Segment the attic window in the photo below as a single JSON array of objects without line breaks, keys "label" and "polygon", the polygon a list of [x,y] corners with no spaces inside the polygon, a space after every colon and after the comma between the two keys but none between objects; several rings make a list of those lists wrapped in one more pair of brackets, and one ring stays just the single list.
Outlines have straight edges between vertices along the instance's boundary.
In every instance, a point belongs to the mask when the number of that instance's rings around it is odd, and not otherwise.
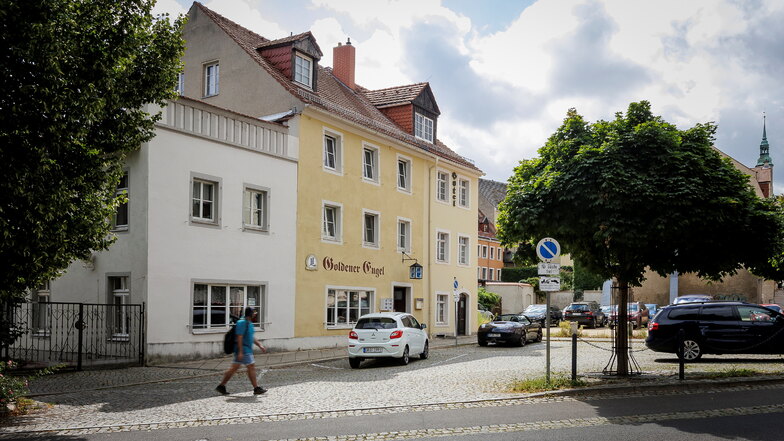
[{"label": "attic window", "polygon": [[312,88],[312,59],[302,55],[296,52],[295,57],[294,82],[295,81],[308,87],[308,88]]},{"label": "attic window", "polygon": [[433,120],[419,113],[415,113],[415,129],[414,133],[416,137],[432,143],[433,141]]}]

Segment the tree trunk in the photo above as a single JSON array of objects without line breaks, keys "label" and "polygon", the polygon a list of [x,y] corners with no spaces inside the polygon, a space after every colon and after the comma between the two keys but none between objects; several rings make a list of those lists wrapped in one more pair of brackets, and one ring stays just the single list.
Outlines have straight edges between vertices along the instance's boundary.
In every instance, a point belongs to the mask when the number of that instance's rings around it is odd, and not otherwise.
[{"label": "tree trunk", "polygon": [[617,371],[617,376],[628,376],[629,372],[628,347],[628,285],[627,281],[618,279],[618,295],[617,326],[616,340],[615,345],[616,349]]}]

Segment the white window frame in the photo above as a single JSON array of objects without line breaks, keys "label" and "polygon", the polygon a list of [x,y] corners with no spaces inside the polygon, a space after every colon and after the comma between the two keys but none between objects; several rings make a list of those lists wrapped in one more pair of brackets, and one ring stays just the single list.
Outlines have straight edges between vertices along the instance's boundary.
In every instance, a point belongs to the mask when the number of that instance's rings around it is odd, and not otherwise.
[{"label": "white window frame", "polygon": [[380,185],[380,149],[374,145],[363,142],[362,145],[362,173],[363,181],[377,185]]},{"label": "white window frame", "polygon": [[183,95],[184,93],[184,89],[185,81],[184,74],[185,73],[182,72],[178,73],[177,86],[176,84],[175,90],[179,95]]},{"label": "white window frame", "polygon": [[433,143],[434,135],[434,120],[418,112],[415,112],[414,131],[415,137],[428,142]]},{"label": "white window frame", "polygon": [[482,253],[481,258],[486,259],[488,254],[488,247],[487,245],[483,245],[482,248]]},{"label": "white window frame", "polygon": [[492,281],[495,280],[494,277],[494,268],[490,267],[488,269],[488,275],[489,279],[487,279]]},{"label": "white window frame", "polygon": [[457,181],[457,187],[458,194],[457,201],[457,205],[462,208],[470,208],[470,180],[465,178],[459,177]]},{"label": "white window frame", "polygon": [[[128,341],[130,337],[130,312],[127,306],[130,302],[130,274],[107,274],[107,284],[109,295],[109,304],[114,305],[111,309],[112,313],[108,318],[110,329],[110,339],[113,341]],[[120,282],[119,287],[114,284],[115,281]]]},{"label": "white window frame", "polygon": [[51,301],[51,281],[46,281],[37,289],[32,292],[31,300],[33,304],[32,317],[33,331],[32,336],[39,338],[50,336],[51,328],[51,307],[49,304]]},{"label": "white window frame", "polygon": [[498,282],[502,280],[501,276],[502,268],[497,268],[496,273]]},{"label": "white window frame", "polygon": [[[381,247],[381,236],[380,232],[381,228],[381,213],[373,210],[363,209],[362,212],[362,230],[361,235],[363,248],[380,249]],[[368,218],[372,218],[373,236],[372,241],[368,241],[367,232],[368,227],[367,222]]]},{"label": "white window frame", "polygon": [[[269,210],[270,192],[269,188],[248,184],[244,184],[243,188],[242,205],[242,216],[243,230],[269,232]],[[257,199],[254,195],[261,195],[261,207],[256,206]],[[255,223],[257,212],[259,223]]]},{"label": "white window frame", "polygon": [[436,200],[444,203],[448,203],[449,193],[449,172],[445,170],[438,169],[436,173],[436,184],[435,188],[436,194]]},{"label": "white window frame", "polygon": [[[458,265],[465,266],[469,266],[470,262],[470,236],[458,234]],[[465,243],[462,241],[465,240]]]},{"label": "white window frame", "polygon": [[[322,221],[321,236],[322,242],[331,243],[342,244],[342,233],[343,229],[342,225],[343,215],[343,204],[336,202],[323,200],[321,206],[321,217]],[[335,219],[333,219],[334,229],[334,236],[328,235],[327,228],[327,209],[330,208],[334,210],[334,215]]]},{"label": "white window frame", "polygon": [[448,264],[450,261],[450,237],[451,235],[449,231],[437,229],[436,231],[435,250],[435,254],[434,254],[436,263],[444,264]]},{"label": "white window frame", "polygon": [[[343,134],[323,127],[323,132],[322,141],[323,145],[322,166],[323,170],[332,173],[342,176],[343,174]],[[332,155],[333,156],[332,161],[334,163],[334,167],[329,166],[327,165],[329,153],[327,149],[328,143],[328,138],[330,138],[334,141],[333,144],[334,151]]]},{"label": "white window frame", "polygon": [[[413,163],[410,157],[397,154],[396,173],[396,182],[398,191],[408,194],[412,194],[412,179]],[[403,178],[404,184],[405,185],[401,186],[401,177],[400,168],[402,162],[404,165],[404,172],[405,176]]]},{"label": "white window frame", "polygon": [[450,316],[449,309],[450,300],[449,299],[450,295],[444,292],[440,292],[436,291],[436,312],[435,317],[436,325],[442,325],[440,326],[448,325]]},{"label": "white window frame", "polygon": [[[116,232],[129,230],[130,216],[130,197],[129,190],[130,186],[129,177],[129,172],[126,170],[118,183],[115,194],[116,196],[125,195],[127,200],[125,203],[118,205],[112,217],[112,224],[111,231]],[[118,223],[119,214],[121,210],[125,212],[125,223]],[[125,181],[123,187],[123,180]]]},{"label": "white window frame", "polygon": [[[212,280],[191,280],[190,327],[193,334],[224,332],[232,325],[232,315],[237,319],[243,318],[245,308],[250,306],[260,311],[254,322],[254,328],[260,331],[264,331],[267,320],[267,300],[268,282],[262,282]],[[196,305],[196,288],[199,284],[207,288],[205,305]],[[213,305],[212,299],[213,291],[217,287],[224,290],[225,300],[223,305]],[[212,310],[223,310],[226,323],[212,325]],[[257,288],[259,300],[257,305],[249,305],[248,298],[249,288]],[[204,326],[196,327],[194,320],[195,312],[197,308],[204,311]],[[232,298],[236,294],[242,295],[241,303]]]},{"label": "white window frame", "polygon": [[[324,304],[325,320],[324,325],[326,329],[350,329],[356,324],[356,320],[351,321],[351,310],[356,308],[355,315],[357,319],[367,313],[376,312],[375,302],[376,298],[376,288],[362,287],[336,286],[327,285],[325,292],[325,306]],[[368,296],[367,307],[362,306],[360,297],[355,307],[351,307],[351,294],[356,292],[359,297],[363,293]],[[346,304],[343,308],[338,305],[337,298],[340,293],[346,293]],[[334,313],[334,319],[330,322],[330,307]],[[340,321],[340,314],[342,308],[344,320]],[[330,296],[335,299],[330,306]]]},{"label": "white window frame", "polygon": [[487,280],[487,267],[482,267],[482,275],[481,279],[483,280]]},{"label": "white window frame", "polygon": [[204,98],[214,96],[219,95],[219,86],[220,70],[218,60],[204,64]]},{"label": "white window frame", "polygon": [[[295,52],[294,68],[293,77],[293,81],[312,89],[314,68],[313,67],[314,63],[312,58],[299,52]],[[307,63],[307,66],[304,64]]]},{"label": "white window frame", "polygon": [[494,254],[495,248],[496,247],[490,246],[489,249],[489,259],[491,260],[495,260]]},{"label": "white window frame", "polygon": [[[198,173],[191,173],[190,186],[189,218],[192,225],[220,226],[221,216],[220,217],[222,180],[216,177]],[[208,201],[203,198],[203,189],[205,184],[213,185],[212,200]],[[211,203],[212,211],[212,218],[202,217],[205,201]],[[194,192],[194,186],[195,182],[200,184],[199,196],[197,198]],[[194,202],[198,202],[199,206],[199,211],[198,215],[194,215]]]},{"label": "white window frame", "polygon": [[[412,221],[407,218],[397,217],[396,242],[397,251],[402,252],[411,253],[412,226]],[[403,239],[404,247],[401,247],[401,229],[401,225],[404,225],[406,229],[406,233]]]}]

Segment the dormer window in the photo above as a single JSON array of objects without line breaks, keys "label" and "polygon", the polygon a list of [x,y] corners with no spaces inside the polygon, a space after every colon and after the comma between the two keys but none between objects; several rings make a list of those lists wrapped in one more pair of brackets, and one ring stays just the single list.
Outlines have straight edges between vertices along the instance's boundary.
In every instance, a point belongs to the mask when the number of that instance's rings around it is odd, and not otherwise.
[{"label": "dormer window", "polygon": [[424,140],[431,143],[433,142],[433,132],[434,124],[432,119],[425,116],[419,113],[415,113],[415,128],[414,133],[417,138]]},{"label": "dormer window", "polygon": [[312,88],[312,59],[299,53],[295,53],[294,81],[299,83],[309,88]]}]

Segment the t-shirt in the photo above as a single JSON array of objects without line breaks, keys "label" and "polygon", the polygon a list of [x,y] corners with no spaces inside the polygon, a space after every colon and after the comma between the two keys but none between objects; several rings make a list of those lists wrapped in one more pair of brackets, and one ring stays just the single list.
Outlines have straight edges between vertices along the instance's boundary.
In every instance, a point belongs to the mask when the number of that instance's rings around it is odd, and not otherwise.
[{"label": "t-shirt", "polygon": [[[235,332],[236,336],[243,335],[243,340],[242,344],[243,348],[243,353],[253,353],[254,332],[255,332],[254,328],[253,323],[243,318],[238,321],[236,325]],[[235,344],[235,353],[238,353],[238,349]]]}]

